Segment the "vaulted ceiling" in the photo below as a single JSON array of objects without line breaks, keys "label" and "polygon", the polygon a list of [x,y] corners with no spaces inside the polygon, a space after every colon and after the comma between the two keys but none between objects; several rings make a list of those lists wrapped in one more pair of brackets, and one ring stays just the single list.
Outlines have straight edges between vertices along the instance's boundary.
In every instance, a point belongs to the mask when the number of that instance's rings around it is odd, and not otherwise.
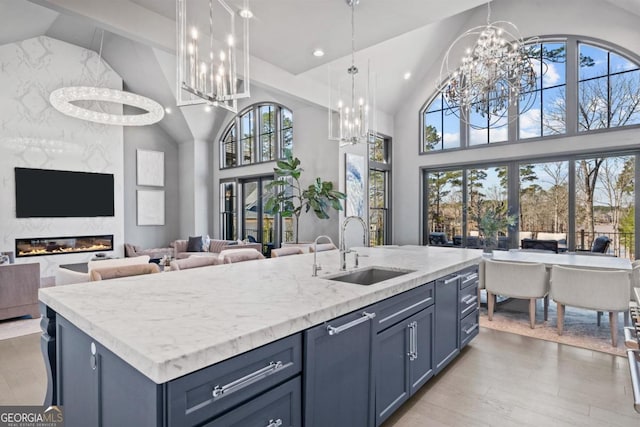
[{"label": "vaulted ceiling", "polygon": [[[101,28],[105,30],[102,56],[122,76],[127,89],[152,98],[177,110],[162,121],[161,125],[176,141],[209,138],[227,115],[223,110],[207,113],[200,108],[190,107],[179,110],[175,108],[175,0],[0,0],[0,45],[40,35],[45,35],[98,51],[100,47]],[[251,74],[252,84],[267,90],[279,91],[306,102],[324,105],[328,98],[327,65],[347,68],[350,61],[351,38],[350,9],[345,0],[250,0],[250,7],[254,14],[250,23],[252,67]],[[445,49],[461,32],[486,20],[486,0],[361,0],[356,9],[356,59],[369,59],[377,75],[377,103],[380,110],[393,117],[407,95],[423,82],[427,70],[438,66]],[[534,1],[538,7],[553,7],[552,0],[496,0],[491,3],[495,19],[510,19],[500,14],[501,8],[508,12],[519,3]],[[603,7],[618,9],[640,17],[640,3],[636,0],[605,0]],[[321,59],[311,55],[314,48],[322,48],[326,54]],[[241,7],[242,0],[226,0],[236,9]],[[413,73],[409,81],[402,79],[405,72]]]}]

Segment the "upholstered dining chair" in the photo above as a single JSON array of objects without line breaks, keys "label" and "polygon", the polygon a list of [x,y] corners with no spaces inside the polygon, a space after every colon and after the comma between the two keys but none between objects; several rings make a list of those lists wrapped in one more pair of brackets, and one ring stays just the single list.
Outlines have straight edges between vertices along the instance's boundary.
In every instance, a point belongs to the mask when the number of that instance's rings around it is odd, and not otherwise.
[{"label": "upholstered dining chair", "polygon": [[280,257],[294,255],[303,254],[304,252],[302,248],[293,246],[286,246],[288,247],[284,247],[271,250],[271,257]]},{"label": "upholstered dining chair", "polygon": [[586,309],[609,312],[612,346],[617,347],[617,326],[618,312],[626,312],[629,306],[630,290],[630,273],[626,271],[609,271],[558,266],[553,265],[551,275],[551,297],[557,304],[557,326],[559,335],[562,335],[564,327],[564,317],[565,305]]},{"label": "upholstered dining chair", "polygon": [[246,261],[263,259],[265,258],[260,252],[255,249],[249,248],[244,249],[228,249],[221,252],[219,256],[221,263],[225,264],[229,264],[233,263]]},{"label": "upholstered dining chair", "polygon": [[545,265],[541,263],[506,262],[487,259],[484,262],[484,285],[487,293],[488,313],[488,319],[492,322],[496,295],[525,299],[529,299],[529,313],[530,327],[534,329],[535,325],[536,300],[544,297],[544,320],[548,319],[548,310],[549,278]]},{"label": "upholstered dining chair", "polygon": [[322,243],[324,244],[319,244],[315,245],[315,249],[313,244],[309,246],[309,251],[312,252],[316,251],[319,252],[337,249],[337,247],[332,243]]},{"label": "upholstered dining chair", "polygon": [[91,270],[90,275],[90,281],[98,281],[110,279],[157,273],[161,271],[158,265],[154,263],[148,263],[144,264],[127,265],[97,268]]}]

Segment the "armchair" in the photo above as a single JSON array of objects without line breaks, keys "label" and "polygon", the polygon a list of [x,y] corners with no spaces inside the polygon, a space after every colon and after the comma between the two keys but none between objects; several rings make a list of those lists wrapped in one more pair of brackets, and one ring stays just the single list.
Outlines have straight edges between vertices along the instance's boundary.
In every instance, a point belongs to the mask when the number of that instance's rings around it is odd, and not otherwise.
[{"label": "armchair", "polygon": [[553,265],[551,275],[551,294],[558,307],[558,319],[557,324],[558,334],[562,335],[564,327],[564,311],[566,305],[598,311],[609,311],[612,345],[617,347],[617,312],[626,312],[629,306],[630,290],[630,274],[626,271],[600,271],[591,269],[571,268]]},{"label": "armchair", "polygon": [[488,311],[488,320],[492,321],[495,303],[495,295],[499,295],[523,299],[529,299],[529,307],[530,327],[534,330],[535,324],[536,298],[544,298],[544,321],[548,319],[549,276],[543,263],[504,262],[486,259],[484,263],[484,285],[487,293]]}]

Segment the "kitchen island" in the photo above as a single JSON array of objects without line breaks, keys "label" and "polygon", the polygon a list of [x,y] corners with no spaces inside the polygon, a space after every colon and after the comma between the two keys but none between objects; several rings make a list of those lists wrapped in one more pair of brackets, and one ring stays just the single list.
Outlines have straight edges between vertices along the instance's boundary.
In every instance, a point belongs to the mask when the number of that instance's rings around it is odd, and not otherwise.
[{"label": "kitchen island", "polygon": [[[374,266],[408,273],[367,286],[330,280],[340,273],[338,250],[317,253],[317,262],[323,266],[316,278],[311,276],[314,255],[310,254],[239,263],[42,289],[40,294],[43,316],[43,347],[50,375],[46,404],[64,404],[67,426],[77,423],[156,425],[194,425],[210,422],[214,425],[230,425],[263,406],[276,407],[286,399],[289,421],[274,417],[272,425],[290,425],[318,425],[311,407],[321,408],[324,379],[336,385],[350,370],[333,379],[322,368],[320,355],[359,349],[359,357],[368,357],[360,373],[369,391],[356,405],[334,411],[363,412],[354,416],[364,425],[376,425],[393,411],[381,415],[375,399],[385,393],[375,391],[376,371],[385,371],[379,361],[394,352],[379,348],[385,341],[385,333],[402,326],[395,337],[410,346],[407,356],[411,361],[431,359],[426,374],[420,377],[421,385],[455,356],[464,342],[460,329],[477,333],[477,323],[467,326],[474,317],[467,315],[478,302],[471,297],[477,288],[476,266],[481,258],[481,250],[411,246],[388,248],[357,248],[361,270]],[[417,340],[418,320],[405,321],[408,317],[432,310],[428,331],[429,340]],[[438,341],[456,341],[438,367]],[[448,325],[450,338],[438,333],[438,309]],[[345,341],[334,348],[322,347],[328,335]],[[260,402],[272,394],[275,401]],[[343,425],[360,425],[355,420]],[[444,293],[445,286],[456,291]],[[341,396],[339,388],[331,394]]]}]

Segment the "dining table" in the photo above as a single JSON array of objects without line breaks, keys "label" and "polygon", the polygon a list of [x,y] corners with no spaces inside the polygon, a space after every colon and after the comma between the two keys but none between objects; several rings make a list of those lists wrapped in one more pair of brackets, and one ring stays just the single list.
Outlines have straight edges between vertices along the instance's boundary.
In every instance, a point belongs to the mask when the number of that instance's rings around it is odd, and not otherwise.
[{"label": "dining table", "polygon": [[569,267],[632,271],[632,265],[630,259],[611,256],[593,255],[583,255],[574,252],[554,253],[539,252],[517,251],[492,251],[492,260],[503,261],[525,262],[536,263],[543,263],[548,269],[555,265]]}]

